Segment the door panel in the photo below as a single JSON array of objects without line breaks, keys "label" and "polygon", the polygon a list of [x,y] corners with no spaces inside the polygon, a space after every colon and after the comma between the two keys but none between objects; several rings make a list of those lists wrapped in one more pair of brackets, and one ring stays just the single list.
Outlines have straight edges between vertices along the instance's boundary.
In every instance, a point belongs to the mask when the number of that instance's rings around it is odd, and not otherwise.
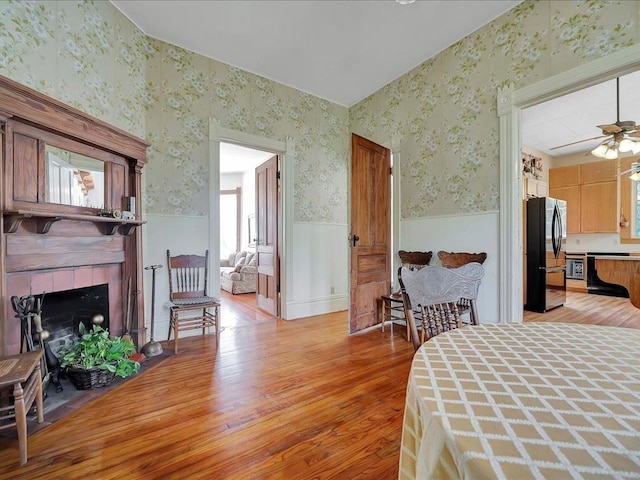
[{"label": "door panel", "polygon": [[377,315],[377,301],[383,295],[390,294],[391,282],[390,262],[391,226],[391,210],[390,199],[391,191],[390,150],[354,134],[352,138],[351,214],[351,260],[350,283],[350,319],[349,332],[353,333],[379,323]]},{"label": "door panel", "polygon": [[256,287],[257,307],[275,316],[279,316],[279,298],[278,285],[279,281],[278,260],[278,183],[277,176],[278,158],[275,156],[256,168],[256,228],[257,278]]}]

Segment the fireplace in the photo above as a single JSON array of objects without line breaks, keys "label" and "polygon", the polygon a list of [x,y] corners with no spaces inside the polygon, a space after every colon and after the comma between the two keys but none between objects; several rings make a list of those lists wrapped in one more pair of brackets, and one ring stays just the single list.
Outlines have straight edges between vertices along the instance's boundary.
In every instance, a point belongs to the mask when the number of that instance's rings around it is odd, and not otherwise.
[{"label": "fireplace", "polygon": [[[39,271],[8,273],[7,278],[7,291],[9,300],[12,296],[22,297],[30,295],[39,296],[45,293],[42,308],[43,327],[53,333],[48,323],[53,322],[55,329],[59,328],[57,324],[66,316],[72,315],[85,323],[85,327],[91,328],[91,318],[97,313],[103,314],[105,321],[102,326],[108,328],[112,335],[121,335],[124,330],[124,300],[126,296],[122,291],[122,268],[120,264],[96,266]],[[14,315],[12,308],[8,307],[7,343],[10,353],[17,353],[20,349],[20,322]],[[74,328],[77,334],[77,323]]]},{"label": "fireplace", "polygon": [[42,328],[49,332],[48,344],[54,354],[59,357],[59,352],[63,349],[71,347],[79,334],[79,324],[84,324],[86,330],[90,330],[94,319],[98,314],[102,319],[101,327],[109,331],[109,293],[108,284],[94,286],[56,292],[38,296],[41,300],[41,312]]},{"label": "fireplace", "polygon": [[[0,356],[16,354],[20,351],[20,321],[16,318],[11,303],[11,296],[45,295],[44,309],[52,293],[106,285],[108,294],[105,300],[109,331],[112,335],[123,335],[127,300],[131,300],[131,331],[134,342],[139,346],[145,344],[142,253],[142,169],[146,162],[147,142],[105,122],[0,75],[0,211],[0,233],[2,237],[0,253]],[[97,169],[92,190],[100,191],[100,200],[86,203],[62,200],[54,193],[66,191],[59,183],[51,166],[52,158],[56,158],[69,169],[84,170],[86,165]],[[74,188],[77,177],[68,177]],[[120,211],[135,210],[124,217]],[[133,208],[131,198],[137,199]]]}]

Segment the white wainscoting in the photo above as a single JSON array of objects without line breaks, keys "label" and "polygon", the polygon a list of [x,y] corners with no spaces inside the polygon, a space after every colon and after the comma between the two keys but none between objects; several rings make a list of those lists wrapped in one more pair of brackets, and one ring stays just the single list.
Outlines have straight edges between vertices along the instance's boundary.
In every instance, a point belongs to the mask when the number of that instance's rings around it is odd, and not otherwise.
[{"label": "white wainscoting", "polygon": [[[291,261],[288,270],[290,275],[288,299],[282,299],[286,303],[287,321],[300,318],[348,309],[348,252],[347,225],[296,223],[293,228],[293,239],[294,251],[285,256]],[[148,221],[144,226],[144,266],[162,264],[162,269],[156,269],[155,340],[165,340],[169,326],[168,292],[168,278],[166,266],[166,249],[170,250],[172,255],[199,252],[204,252],[208,247],[209,217],[149,214],[144,218]],[[146,326],[150,329],[152,278],[151,271],[144,271],[144,281]],[[210,274],[210,292],[219,292],[219,275]],[[198,330],[180,333],[185,336],[199,334]],[[215,261],[216,253],[210,252]]]},{"label": "white wainscoting", "polygon": [[[166,252],[169,248],[171,255],[204,253],[208,247],[209,229],[209,217],[195,216],[146,214],[145,218],[147,222],[143,228],[143,235],[144,241],[143,250],[144,266],[157,265],[162,265],[162,268],[156,270],[155,315],[154,338],[158,341],[166,340],[169,326],[169,310],[167,304],[169,297],[169,291]],[[145,325],[149,329],[151,317],[152,275],[151,270],[144,270]],[[210,274],[210,292],[219,292],[219,275]],[[180,336],[199,335],[200,330],[181,332]],[[215,260],[219,254],[210,251],[210,256]],[[150,330],[147,331],[147,340],[149,340]]]},{"label": "white wainscoting", "polygon": [[400,223],[400,249],[408,250],[433,251],[432,265],[440,264],[436,255],[439,250],[473,252],[487,252],[487,258],[484,264],[485,274],[479,291],[478,306],[478,314],[482,323],[498,323],[498,259],[499,219],[498,212],[488,213],[415,219],[403,219]]},{"label": "white wainscoting", "polygon": [[294,223],[293,230],[295,248],[292,256],[291,271],[290,293],[286,308],[288,320],[323,314],[348,309],[349,248],[348,237],[348,225],[342,224]]},{"label": "white wainscoting", "polygon": [[[287,319],[291,320],[348,309],[349,255],[348,225],[309,223],[295,223],[293,227],[293,239],[294,251],[287,257],[292,260],[288,270],[290,277],[289,299],[282,299],[286,304]],[[435,253],[433,263],[437,263],[437,250],[487,252],[488,258],[485,264],[485,274],[479,294],[478,306],[481,322],[496,323],[498,316],[498,212],[480,214],[401,220],[400,250],[431,250]],[[159,264],[164,267],[156,271],[156,291],[155,332],[156,340],[166,339],[169,315],[167,304],[168,299],[168,282],[166,266],[166,250],[170,249],[173,254],[204,252],[208,247],[208,217],[165,215],[146,215],[147,223],[144,227],[144,266]],[[145,310],[146,324],[150,328],[152,278],[150,271],[144,271]],[[211,292],[219,291],[219,277],[211,274]],[[198,331],[184,333],[197,335]]]}]

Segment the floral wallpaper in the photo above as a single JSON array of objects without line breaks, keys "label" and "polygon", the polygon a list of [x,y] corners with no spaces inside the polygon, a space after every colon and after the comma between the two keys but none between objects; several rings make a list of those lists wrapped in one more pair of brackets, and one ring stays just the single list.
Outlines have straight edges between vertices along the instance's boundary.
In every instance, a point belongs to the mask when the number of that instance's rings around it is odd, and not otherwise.
[{"label": "floral wallpaper", "polygon": [[349,109],[144,35],[107,1],[30,1],[0,0],[0,73],[61,100],[152,142],[145,171],[145,208],[148,213],[208,215],[208,118],[215,117],[226,127],[280,140],[292,137],[296,144],[294,200],[296,221],[346,224],[351,130],[399,152],[402,177],[402,218],[413,218],[498,210],[499,196],[499,128],[495,105],[497,88],[512,81],[519,88],[638,42],[639,1],[527,1],[409,72]]},{"label": "floral wallpaper", "polygon": [[635,43],[639,39],[638,23],[640,1],[524,1],[518,6],[404,75],[350,109],[350,126],[354,132],[391,147],[400,154],[401,184],[401,217],[412,218],[499,210],[499,122],[496,110],[497,88],[513,82],[517,88],[538,81]]},{"label": "floral wallpaper", "polygon": [[348,109],[272,81],[146,36],[109,3],[102,1],[55,1],[25,2],[0,0],[0,73],[120,127],[151,142],[145,169],[145,208],[147,213],[208,215],[208,118],[215,117],[226,127],[279,140],[292,136],[296,146],[294,181],[295,221],[347,224],[347,175],[350,152],[350,142]]},{"label": "floral wallpaper", "polygon": [[294,182],[295,221],[347,224],[347,171],[350,152],[347,109],[264,78],[163,42],[153,41],[154,54],[147,63],[148,93],[154,100],[147,113],[147,139],[151,141],[150,166],[146,194],[147,207],[150,212],[206,215],[208,210],[208,119],[213,116],[224,126],[257,135],[280,140],[293,137],[296,147]]},{"label": "floral wallpaper", "polygon": [[0,4],[0,73],[30,87],[49,95],[141,137],[145,136],[145,108],[140,99],[145,99],[145,63],[150,53],[147,38],[107,2],[18,2],[2,0]]}]

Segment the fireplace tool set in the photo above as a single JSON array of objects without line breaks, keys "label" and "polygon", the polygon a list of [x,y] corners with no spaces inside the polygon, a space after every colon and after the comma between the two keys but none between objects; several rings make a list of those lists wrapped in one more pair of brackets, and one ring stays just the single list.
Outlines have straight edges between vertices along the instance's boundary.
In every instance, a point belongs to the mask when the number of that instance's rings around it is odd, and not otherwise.
[{"label": "fireplace tool set", "polygon": [[160,343],[154,340],[155,307],[156,272],[157,269],[162,268],[162,265],[152,265],[144,268],[152,271],[152,285],[151,308],[151,340],[142,347],[141,352],[148,357],[156,356],[163,353],[163,349]]},{"label": "fireplace tool set", "polygon": [[46,341],[49,337],[49,332],[42,327],[42,320],[41,316],[43,303],[45,294],[38,296],[30,295],[21,297],[15,296],[11,296],[11,303],[14,310],[21,323],[21,335],[20,352],[27,351],[32,351],[36,349],[43,349],[44,353],[41,367],[43,378],[43,384],[47,385],[50,380],[54,385],[57,393],[63,390],[59,380],[59,374],[60,364],[58,359],[52,351]]}]

